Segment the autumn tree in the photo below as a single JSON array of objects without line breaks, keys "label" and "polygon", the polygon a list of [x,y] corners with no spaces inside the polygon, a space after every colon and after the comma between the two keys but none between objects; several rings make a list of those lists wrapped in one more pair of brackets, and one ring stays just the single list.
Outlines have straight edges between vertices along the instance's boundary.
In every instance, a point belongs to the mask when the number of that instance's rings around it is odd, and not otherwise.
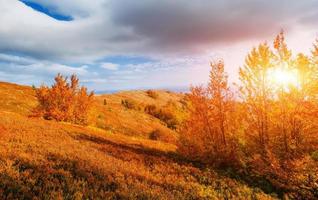
[{"label": "autumn tree", "polygon": [[269,139],[270,108],[270,104],[272,97],[272,89],[268,83],[268,71],[273,68],[273,53],[269,47],[266,43],[261,43],[257,48],[253,48],[251,52],[248,55],[245,61],[245,65],[239,70],[239,77],[241,82],[240,93],[245,107],[246,113],[246,119],[248,123],[248,128],[247,132],[253,137],[256,138],[256,142],[260,148],[258,149],[264,153],[268,145]]},{"label": "autumn tree", "polygon": [[224,70],[224,61],[220,60],[211,63],[210,79],[208,87],[192,87],[191,92],[188,97],[190,102],[189,115],[182,130],[180,149],[184,154],[193,159],[198,159],[204,162],[213,162],[213,164],[219,164],[225,161],[230,153],[232,153],[231,139],[231,134],[228,127],[230,125],[229,120],[229,115],[233,107],[232,94],[228,86],[227,76]]},{"label": "autumn tree", "polygon": [[[188,99],[188,114],[180,134],[179,151],[192,160],[198,160],[205,163],[219,165],[225,163],[235,151],[239,153],[239,160],[232,160],[226,163],[231,166],[239,167],[239,171],[253,180],[260,179],[279,191],[283,191],[292,194],[286,198],[297,199],[314,199],[316,193],[318,144],[317,139],[318,133],[318,40],[315,44],[310,56],[301,53],[293,55],[286,42],[283,31],[277,35],[271,47],[266,43],[261,43],[250,51],[246,58],[244,66],[240,68],[239,73],[240,82],[239,87],[239,93],[240,99],[233,99],[227,84],[227,77],[224,71],[224,62],[220,61],[211,63],[210,81],[208,87],[192,87]],[[234,161],[239,161],[240,165],[236,166]]]},{"label": "autumn tree", "polygon": [[[277,82],[275,82],[276,86],[270,86],[275,90],[274,92],[278,98],[276,103],[278,112],[277,113],[277,117],[272,121],[278,128],[278,134],[275,134],[274,129],[273,131],[275,135],[273,136],[278,136],[282,142],[282,145],[276,144],[283,147],[283,156],[288,156],[289,150],[290,152],[291,135],[289,132],[291,128],[290,120],[293,120],[291,114],[294,109],[296,105],[291,100],[289,94],[295,89],[293,85],[288,85]],[[287,72],[291,73],[294,69],[293,62],[291,58],[292,54],[291,50],[288,49],[285,39],[283,31],[281,31],[276,37],[273,43],[274,49],[275,49],[273,62],[275,67],[279,70],[287,73]]]},{"label": "autumn tree", "polygon": [[[288,49],[285,40],[283,32],[281,32],[274,41],[275,57],[275,64],[280,70],[293,75],[295,80],[294,80],[289,84],[277,84],[279,85],[273,88],[277,89],[274,91],[277,95],[277,99],[275,99],[275,103],[277,110],[276,116],[273,122],[279,130],[278,137],[282,141],[280,145],[284,148],[278,152],[281,158],[289,158],[294,157],[297,155],[301,155],[308,146],[308,141],[310,141],[310,133],[313,129],[313,120],[311,112],[315,110],[314,104],[314,99],[317,92],[315,89],[317,82],[317,69],[316,63],[307,56],[301,53],[299,53],[294,59],[292,56],[291,50]],[[280,144],[274,144],[279,150]],[[313,51],[313,58],[315,54]]]},{"label": "autumn tree", "polygon": [[295,90],[293,99],[297,105],[294,116],[297,117],[295,125],[297,125],[293,127],[293,133],[296,137],[298,143],[297,144],[301,149],[299,150],[315,150],[318,148],[316,140],[317,137],[318,127],[316,124],[318,124],[318,41],[316,41],[313,46],[314,46],[311,56],[306,56],[302,54],[299,54],[295,62],[295,66],[298,72],[299,78],[298,76],[299,83]]},{"label": "autumn tree", "polygon": [[[316,105],[318,104],[318,38],[314,44],[314,48],[312,51],[312,55],[311,59],[312,63],[311,72],[310,74],[311,80],[309,80],[311,83],[310,91],[312,100],[313,101],[317,104]],[[318,112],[316,116],[318,117]],[[317,111],[316,108],[315,110]]]},{"label": "autumn tree", "polygon": [[[300,139],[300,130],[302,125],[299,114],[305,96],[301,97],[301,90],[306,88],[300,85],[300,80],[296,76],[300,75],[301,68],[305,68],[309,63],[308,59],[300,53],[295,61],[292,57],[292,52],[288,49],[283,32],[279,32],[273,43],[273,50],[265,43],[261,44],[250,52],[246,59],[244,67],[240,68],[240,75],[241,85],[240,90],[246,110],[246,118],[249,127],[247,131],[252,136],[258,136],[256,150],[261,150],[262,155],[270,150],[280,154],[281,158],[287,156],[295,145],[298,146]],[[296,80],[284,80],[292,77]],[[275,79],[282,79],[281,81]]]},{"label": "autumn tree", "polygon": [[212,150],[213,133],[213,129],[211,125],[210,118],[209,108],[206,91],[201,85],[196,87],[190,87],[190,93],[188,96],[189,105],[188,106],[189,116],[185,121],[181,131],[179,150],[182,154],[189,158],[193,160],[204,160]]},{"label": "autumn tree", "polygon": [[294,57],[291,51],[288,48],[282,31],[274,40],[272,49],[265,43],[259,45],[258,48],[254,48],[247,56],[244,67],[240,68],[240,72],[239,76],[241,81],[240,93],[242,98],[245,114],[243,119],[247,122],[248,127],[245,131],[247,137],[243,138],[247,143],[248,162],[247,166],[251,167],[252,171],[267,178],[272,183],[277,186],[284,185],[287,187],[292,187],[293,181],[287,181],[287,177],[295,176],[300,169],[297,163],[302,162],[306,155],[311,154],[317,147],[317,143],[315,137],[317,137],[317,119],[314,114],[315,109],[315,97],[317,97],[317,91],[315,89],[317,82],[317,66],[314,62],[317,48],[313,51],[313,59],[301,53]]},{"label": "autumn tree", "polygon": [[46,119],[53,119],[59,121],[70,122],[78,124],[87,124],[87,120],[90,108],[91,108],[94,94],[92,91],[89,95],[85,87],[79,88],[79,82],[78,78],[74,75],[72,75],[69,83],[67,77],[63,77],[60,73],[55,78],[55,83],[50,87],[46,86],[42,86],[36,91],[36,95],[39,102],[36,112],[38,113]]}]

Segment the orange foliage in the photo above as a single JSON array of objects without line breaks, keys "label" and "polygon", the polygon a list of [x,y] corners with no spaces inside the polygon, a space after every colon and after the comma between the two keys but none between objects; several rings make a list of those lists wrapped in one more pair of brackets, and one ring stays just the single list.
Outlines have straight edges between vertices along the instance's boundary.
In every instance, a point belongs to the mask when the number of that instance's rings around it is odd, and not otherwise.
[{"label": "orange foliage", "polygon": [[[239,89],[240,101],[234,101],[227,85],[227,77],[224,71],[224,65],[222,61],[211,64],[211,69],[209,87],[192,87],[189,96],[189,115],[181,132],[179,150],[187,158],[214,165],[226,164],[230,167],[235,169],[242,175],[242,179],[261,186],[268,192],[275,192],[282,197],[296,199],[308,198],[313,199],[317,198],[318,167],[316,162],[318,145],[317,139],[318,135],[318,50],[318,41],[314,46],[311,58],[301,53],[293,57],[292,51],[288,49],[283,32],[275,38],[272,49],[267,43],[260,44],[257,48],[253,48],[246,58],[244,66],[240,68],[239,75],[240,80]],[[276,75],[270,73],[278,73],[279,77],[270,77]]]},{"label": "orange foliage", "polygon": [[170,144],[116,134],[110,134],[105,131],[91,129],[91,127],[78,126],[39,119],[29,118],[13,113],[6,114],[0,110],[0,127],[4,127],[6,137],[0,139],[0,199],[254,199],[276,199],[258,189],[250,188],[245,184],[233,179],[219,175],[214,170],[204,170],[184,161],[176,155],[175,146]]},{"label": "orange foliage", "polygon": [[[245,115],[244,119],[248,122],[247,132],[249,136],[255,139],[255,146],[254,150],[264,155],[269,150],[273,152],[281,158],[303,154],[308,148],[308,142],[312,141],[312,133],[315,129],[313,121],[315,121],[313,113],[317,108],[317,89],[315,89],[317,82],[317,66],[313,60],[303,54],[299,54],[293,59],[292,52],[287,47],[283,32],[281,32],[274,41],[274,51],[266,44],[260,44],[257,50],[255,47],[247,57],[245,66],[240,69],[240,79],[242,83],[240,89],[241,95],[245,108]],[[267,72],[278,70],[294,71],[297,72],[297,83],[285,85],[279,85],[279,83],[272,84],[269,76]],[[279,75],[284,77],[284,74]]]},{"label": "orange foliage", "polygon": [[149,95],[148,96],[154,99],[156,99],[160,96],[155,92],[157,91],[152,90],[148,90],[145,92]]},{"label": "orange foliage", "polygon": [[[95,105],[99,110],[99,119],[108,122],[103,124],[107,131],[101,129],[27,118],[16,112],[15,101],[9,105],[13,108],[0,110],[0,198],[5,199],[33,198],[37,196],[41,199],[223,199],[273,199],[277,197],[287,199],[318,199],[318,181],[318,47],[318,42],[314,43],[314,48],[310,56],[302,54],[293,55],[286,44],[283,31],[275,39],[272,47],[266,43],[262,43],[248,54],[244,66],[240,68],[240,101],[236,101],[228,86],[223,60],[211,63],[210,80],[208,86],[191,87],[191,92],[184,99],[174,97],[174,102],[159,102],[172,94],[148,90],[141,93],[141,103],[124,94],[118,95],[115,99],[100,96]],[[70,81],[58,74],[52,87],[43,86],[36,90],[36,95],[39,102],[37,112],[47,119],[52,119],[86,125],[94,96],[84,87],[80,88],[76,76],[71,77]],[[280,85],[270,81],[268,73],[283,67],[290,71],[297,71],[297,83]],[[177,128],[182,121],[177,106],[173,104],[179,102],[188,112],[180,130]],[[137,138],[137,132],[145,132],[150,140]],[[180,138],[163,125],[179,131]],[[111,133],[130,132],[134,137]],[[23,113],[31,106],[33,102],[24,105]],[[216,166],[222,177],[211,168],[211,164]],[[178,151],[174,145],[178,139]],[[30,90],[26,96],[33,96]],[[105,117],[112,113],[112,119]],[[272,195],[265,195],[263,191]]]},{"label": "orange foliage", "polygon": [[59,73],[55,78],[55,82],[50,89],[48,86],[42,86],[36,91],[36,95],[39,102],[39,105],[36,110],[39,113],[46,119],[54,119],[58,121],[72,122],[78,124],[87,124],[88,115],[91,106],[94,94],[92,91],[89,95],[85,87],[79,88],[79,82],[78,78],[73,74],[70,79],[70,83],[69,84],[66,76],[65,78]]},{"label": "orange foliage", "polygon": [[155,105],[146,105],[144,109],[145,113],[146,113],[155,117],[159,119],[166,124],[168,128],[175,130],[176,130],[179,124],[175,111],[177,110],[177,107],[171,103],[168,102],[167,105],[166,105],[161,108],[159,108]]},{"label": "orange foliage", "polygon": [[217,62],[211,63],[210,81],[207,88],[201,87],[193,87],[189,96],[188,96],[190,104],[189,112],[189,116],[185,123],[183,128],[181,131],[181,135],[179,149],[181,153],[192,159],[199,160],[206,163],[212,163],[215,165],[225,164],[228,162],[234,162],[235,153],[234,136],[230,129],[231,124],[229,115],[233,108],[233,104],[232,95],[227,84],[227,76],[224,71],[224,64],[221,59]]}]

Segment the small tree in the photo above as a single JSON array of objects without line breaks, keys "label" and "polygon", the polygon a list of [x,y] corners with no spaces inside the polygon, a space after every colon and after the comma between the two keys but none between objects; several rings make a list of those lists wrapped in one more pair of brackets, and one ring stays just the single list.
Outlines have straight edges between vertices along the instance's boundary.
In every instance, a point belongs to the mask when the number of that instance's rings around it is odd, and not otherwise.
[{"label": "small tree", "polygon": [[213,132],[212,124],[210,121],[210,117],[208,101],[206,91],[204,87],[200,86],[200,87],[190,87],[190,94],[188,95],[189,107],[188,105],[189,116],[185,121],[181,130],[180,136],[179,151],[185,156],[193,160],[205,160],[206,158],[212,150]]},{"label": "small tree", "polygon": [[258,46],[258,48],[254,48],[249,54],[246,59],[244,67],[240,68],[239,75],[240,80],[242,84],[240,88],[240,93],[243,100],[246,110],[246,119],[248,122],[248,131],[251,136],[256,139],[256,141],[258,148],[263,154],[268,146],[269,139],[270,101],[272,98],[272,89],[268,83],[268,72],[273,66],[272,59],[273,61],[273,53],[267,44],[263,43]]},{"label": "small tree", "polygon": [[229,127],[229,116],[232,109],[232,94],[229,89],[227,81],[227,76],[224,70],[224,63],[221,59],[216,62],[211,63],[210,80],[207,88],[201,87],[197,87],[191,88],[191,94],[188,96],[190,101],[189,116],[185,123],[183,128],[181,131],[181,141],[179,149],[183,154],[192,159],[199,159],[204,162],[212,163],[217,165],[226,162],[229,158],[230,154],[233,153],[232,138]]},{"label": "small tree", "polygon": [[228,136],[227,128],[228,124],[228,117],[229,113],[232,109],[232,101],[233,103],[232,94],[228,86],[228,77],[224,70],[224,64],[223,60],[219,60],[219,61],[211,63],[210,80],[208,87],[208,93],[210,96],[210,104],[212,107],[213,114],[213,118],[216,123],[217,134],[217,141],[219,146],[226,146],[227,142],[226,134]]},{"label": "small tree", "polygon": [[77,124],[86,124],[88,123],[88,119],[90,108],[92,105],[92,98],[94,94],[92,93],[91,92],[88,96],[87,88],[83,87],[81,87],[78,91],[75,98],[74,113],[74,122]]},{"label": "small tree", "polygon": [[92,91],[89,95],[85,87],[79,88],[79,82],[78,78],[73,74],[70,79],[70,83],[68,82],[68,78],[58,74],[55,78],[55,82],[51,88],[47,86],[42,86],[36,90],[36,95],[39,102],[39,105],[36,110],[38,113],[46,119],[54,119],[58,121],[72,122],[78,124],[87,124],[87,120],[89,111],[91,107],[94,94]]}]

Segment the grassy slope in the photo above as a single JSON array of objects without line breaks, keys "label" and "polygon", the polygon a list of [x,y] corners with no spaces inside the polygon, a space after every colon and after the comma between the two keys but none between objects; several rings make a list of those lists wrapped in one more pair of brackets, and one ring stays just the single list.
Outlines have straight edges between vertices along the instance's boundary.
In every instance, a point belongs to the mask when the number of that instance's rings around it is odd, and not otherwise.
[{"label": "grassy slope", "polygon": [[[142,106],[150,104],[155,104],[163,107],[170,100],[178,103],[184,95],[171,93],[163,91],[156,91],[160,95],[156,100],[148,96],[145,91],[128,91],[126,92],[121,92],[116,94],[100,95],[96,96],[95,106],[96,108],[94,117],[97,117],[97,123],[95,126],[109,131],[109,132],[141,137],[148,138],[149,134],[156,129],[160,129],[168,134],[175,135],[175,132],[165,126],[166,125],[158,119],[146,114],[142,111],[138,111],[124,108],[121,104],[121,100],[127,99],[135,101],[137,104]],[[37,104],[34,91],[31,87],[18,85],[9,83],[0,82],[0,110],[8,111],[18,113],[26,116],[32,113],[32,110]],[[102,104],[105,98],[107,101],[107,105]]]},{"label": "grassy slope", "polygon": [[12,112],[19,113],[25,115],[30,114],[30,112],[37,104],[34,91],[31,87],[18,85],[9,83],[0,82],[0,110],[10,111]]},{"label": "grassy slope", "polygon": [[24,98],[26,94],[31,94],[22,101],[15,101],[10,95],[21,95],[20,87],[15,85],[1,84],[0,89],[1,95],[6,90],[11,91],[6,98],[0,95],[1,102],[8,106],[0,106],[0,199],[7,197],[14,199],[32,199],[35,195],[40,199],[77,199],[88,198],[93,199],[106,198],[151,199],[221,199],[226,197],[230,199],[272,199],[257,189],[253,189],[243,184],[226,177],[222,177],[213,171],[197,168],[179,158],[174,145],[118,134],[112,134],[108,131],[87,127],[76,126],[69,124],[30,118],[25,116],[29,107],[37,105],[32,96],[32,89],[22,87]]},{"label": "grassy slope", "polygon": [[[183,95],[180,94],[170,93],[163,91],[155,91],[159,94],[158,98],[154,99],[148,96],[145,91],[127,91],[114,94],[104,95],[100,95],[96,97],[97,102],[98,114],[101,121],[97,126],[101,127],[107,130],[109,130],[115,133],[119,133],[132,136],[138,136],[146,138],[148,137],[150,132],[154,131],[155,129],[159,129],[170,134],[176,134],[165,126],[161,121],[157,119],[152,116],[145,114],[141,109],[141,111],[130,109],[126,109],[121,105],[121,101],[126,99],[131,100],[139,106],[143,107],[147,105],[155,104],[160,107],[166,105],[169,101],[178,102],[182,99]],[[107,102],[107,105],[102,104],[105,98]]]}]

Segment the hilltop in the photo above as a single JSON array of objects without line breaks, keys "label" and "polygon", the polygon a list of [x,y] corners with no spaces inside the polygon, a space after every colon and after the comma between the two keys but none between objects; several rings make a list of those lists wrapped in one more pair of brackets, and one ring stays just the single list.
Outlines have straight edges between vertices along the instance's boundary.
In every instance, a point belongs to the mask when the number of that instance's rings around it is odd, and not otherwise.
[{"label": "hilltop", "polygon": [[[160,108],[165,106],[169,102],[174,102],[177,106],[181,107],[180,101],[182,101],[184,95],[179,93],[173,93],[169,91],[155,91],[157,97],[155,98],[149,96],[146,91],[137,90],[135,91],[124,91],[112,94],[96,95],[94,103],[94,110],[92,115],[91,126],[105,130],[112,133],[118,133],[137,137],[148,138],[150,133],[156,130],[159,130],[164,133],[176,137],[176,132],[166,127],[165,123],[155,117],[148,114],[143,111],[144,107],[148,105],[156,105]],[[27,116],[31,115],[34,109],[37,105],[37,100],[35,96],[35,90],[31,87],[8,83],[0,82],[0,109],[4,111],[12,112]],[[128,108],[123,105],[121,101],[127,101],[132,104],[133,108]]]},{"label": "hilltop", "polygon": [[[275,197],[264,194],[260,189],[251,187],[241,181],[229,178],[203,166],[191,163],[180,157],[175,144],[160,141],[148,140],[149,133],[155,129],[159,129],[178,138],[177,132],[167,127],[164,122],[144,112],[142,108],[147,105],[155,104],[159,107],[163,107],[172,102],[178,107],[182,107],[182,100],[185,95],[162,91],[156,91],[157,97],[152,97],[145,91],[129,91],[106,95],[97,95],[95,103],[96,107],[94,111],[98,119],[96,123],[87,127],[28,117],[37,103],[34,90],[30,87],[0,82],[0,198],[17,199],[32,199],[36,197],[40,199],[271,199]],[[134,102],[133,108],[121,104],[125,101]]]},{"label": "hilltop", "polygon": [[14,112],[14,113],[18,113],[25,116],[31,113],[33,108],[37,106],[37,100],[35,96],[35,91],[31,88],[33,87],[19,85],[11,83],[0,82],[0,110]]},{"label": "hilltop", "polygon": [[[96,104],[98,115],[98,120],[96,126],[104,129],[109,130],[115,133],[119,133],[132,136],[137,136],[141,137],[148,138],[150,133],[158,129],[168,135],[176,135],[175,132],[168,128],[166,126],[162,121],[155,117],[145,113],[144,110],[145,106],[150,105],[155,105],[159,108],[166,106],[169,102],[173,102],[178,107],[182,107],[181,102],[184,97],[183,94],[168,92],[170,91],[154,91],[157,96],[154,98],[148,95],[147,91],[137,90],[135,91],[124,91],[112,94],[101,95],[97,95],[96,98],[97,103]],[[122,102],[125,101],[131,104],[131,108],[124,107]],[[106,105],[104,105],[104,101],[106,101]]]}]

